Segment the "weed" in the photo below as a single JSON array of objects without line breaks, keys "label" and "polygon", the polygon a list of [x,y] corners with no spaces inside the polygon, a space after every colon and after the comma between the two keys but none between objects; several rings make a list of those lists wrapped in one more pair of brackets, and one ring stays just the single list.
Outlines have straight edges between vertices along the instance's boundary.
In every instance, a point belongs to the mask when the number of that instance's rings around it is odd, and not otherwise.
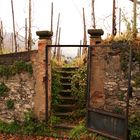
[{"label": "weed", "polygon": [[12,99],[8,99],[6,102],[6,105],[8,109],[13,109],[14,107],[14,101]]},{"label": "weed", "polygon": [[0,97],[5,95],[7,91],[8,93],[9,89],[4,83],[0,83]]},{"label": "weed", "polygon": [[130,140],[136,140],[140,139],[140,114],[136,113],[132,115],[129,120],[129,126],[130,136],[129,134]]}]

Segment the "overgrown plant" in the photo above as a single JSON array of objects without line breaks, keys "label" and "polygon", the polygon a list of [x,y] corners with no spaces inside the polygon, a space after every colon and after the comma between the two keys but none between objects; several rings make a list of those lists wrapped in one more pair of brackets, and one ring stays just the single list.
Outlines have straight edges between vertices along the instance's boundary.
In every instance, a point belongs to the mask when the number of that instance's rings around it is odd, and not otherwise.
[{"label": "overgrown plant", "polygon": [[8,93],[9,89],[3,82],[1,83],[0,84],[0,97],[5,95],[7,91]]},{"label": "overgrown plant", "polygon": [[52,105],[55,106],[53,105],[58,105],[59,103],[59,93],[61,90],[61,85],[59,72],[58,74],[57,71],[55,68],[52,68]]},{"label": "overgrown plant", "polygon": [[8,99],[6,102],[6,105],[8,109],[14,109],[14,101],[12,99]]},{"label": "overgrown plant", "polygon": [[78,116],[76,117],[84,116],[85,114],[86,98],[86,90],[87,74],[87,68],[86,66],[82,66],[82,67],[78,69],[75,73],[72,78],[72,95],[77,101],[77,105],[79,106],[78,108],[80,109],[76,110],[75,111],[75,117]]},{"label": "overgrown plant", "polygon": [[130,140],[139,140],[140,138],[140,114],[136,113],[132,115],[129,120],[129,127],[130,135],[129,133]]},{"label": "overgrown plant", "polygon": [[80,139],[88,134],[88,132],[84,124],[85,123],[80,123],[80,124],[76,126],[70,131],[69,136],[71,138],[76,140],[80,140]]},{"label": "overgrown plant", "polygon": [[30,74],[34,73],[33,72],[32,66],[31,63],[29,63],[22,61],[18,61],[16,62],[12,65],[7,66],[5,65],[0,65],[0,76],[3,77],[9,78],[11,76],[16,75],[14,74],[19,73],[24,72],[24,71],[29,73]]}]

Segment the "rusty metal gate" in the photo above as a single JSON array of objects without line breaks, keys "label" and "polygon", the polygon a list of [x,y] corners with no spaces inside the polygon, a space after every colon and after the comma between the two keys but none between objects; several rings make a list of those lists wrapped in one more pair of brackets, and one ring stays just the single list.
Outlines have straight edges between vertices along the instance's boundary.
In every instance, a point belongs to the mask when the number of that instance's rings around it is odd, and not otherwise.
[{"label": "rusty metal gate", "polygon": [[[87,94],[86,100],[87,98],[87,110],[86,121],[86,125],[88,129],[89,130],[96,133],[100,135],[102,135],[115,140],[128,140],[128,112],[129,98],[128,96],[130,91],[131,69],[131,50],[130,52],[130,56],[129,60],[130,64],[129,69],[128,90],[128,92],[126,104],[126,114],[124,115],[117,114],[110,112],[105,111],[101,109],[92,107],[90,105],[90,95],[91,89],[90,91],[91,81],[91,61],[94,56],[92,53],[96,47],[99,47],[99,45],[92,46],[86,45],[47,45],[46,48],[46,58],[48,58],[48,48],[53,47],[87,47],[88,49],[87,68],[88,66],[87,75],[87,91],[86,96]],[[48,117],[48,104],[46,106],[46,120]],[[46,90],[46,103],[48,103],[48,94],[48,90]],[[100,45],[101,48],[109,48],[110,46],[104,45]],[[46,70],[46,77],[48,77],[48,73]],[[46,59],[46,64],[48,64],[48,59]],[[46,84],[46,89],[48,89],[47,85],[47,81]]]},{"label": "rusty metal gate", "polygon": [[[99,47],[108,49],[107,48],[111,47],[111,46],[100,45],[96,45],[94,46],[90,46],[89,50],[88,63],[89,61],[88,70],[88,86],[87,93],[88,97],[87,110],[87,119],[86,123],[88,130],[89,130],[103,136],[116,140],[128,140],[128,116],[129,98],[131,86],[130,82],[131,78],[131,50],[130,48],[129,65],[129,69],[128,84],[128,88],[126,100],[126,114],[121,115],[116,113],[109,112],[99,108],[91,107],[90,103],[91,97],[90,99],[91,88],[90,90],[91,82],[91,62],[92,64],[91,59],[92,61],[94,56],[93,52],[97,50],[95,49]],[[112,49],[114,48],[110,48]],[[93,86],[94,88],[94,85]]]}]

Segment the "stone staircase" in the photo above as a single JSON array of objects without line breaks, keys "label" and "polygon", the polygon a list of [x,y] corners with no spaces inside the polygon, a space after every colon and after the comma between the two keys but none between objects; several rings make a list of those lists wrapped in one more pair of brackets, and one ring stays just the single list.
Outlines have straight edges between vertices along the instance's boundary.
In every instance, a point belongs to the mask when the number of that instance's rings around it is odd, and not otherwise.
[{"label": "stone staircase", "polygon": [[56,123],[56,127],[66,128],[70,129],[74,127],[71,124],[70,126],[69,119],[72,118],[73,118],[74,112],[77,107],[76,102],[76,101],[72,95],[71,84],[71,80],[74,73],[77,69],[77,67],[61,67],[63,68],[59,68],[57,71],[60,75],[61,79],[60,79],[62,87],[61,91],[59,93],[59,101],[60,103],[54,107],[55,112],[54,115],[58,117],[62,120],[62,123],[58,125]]}]

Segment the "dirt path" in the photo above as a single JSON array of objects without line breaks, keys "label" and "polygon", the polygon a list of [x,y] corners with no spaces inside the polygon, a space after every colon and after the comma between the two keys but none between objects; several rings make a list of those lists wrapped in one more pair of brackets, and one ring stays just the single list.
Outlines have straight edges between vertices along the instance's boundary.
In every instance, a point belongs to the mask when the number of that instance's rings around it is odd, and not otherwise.
[{"label": "dirt path", "polygon": [[[61,138],[52,138],[37,136],[26,136],[14,135],[0,134],[0,140],[61,140],[63,139]],[[68,139],[64,139],[62,140],[67,140]]]}]

